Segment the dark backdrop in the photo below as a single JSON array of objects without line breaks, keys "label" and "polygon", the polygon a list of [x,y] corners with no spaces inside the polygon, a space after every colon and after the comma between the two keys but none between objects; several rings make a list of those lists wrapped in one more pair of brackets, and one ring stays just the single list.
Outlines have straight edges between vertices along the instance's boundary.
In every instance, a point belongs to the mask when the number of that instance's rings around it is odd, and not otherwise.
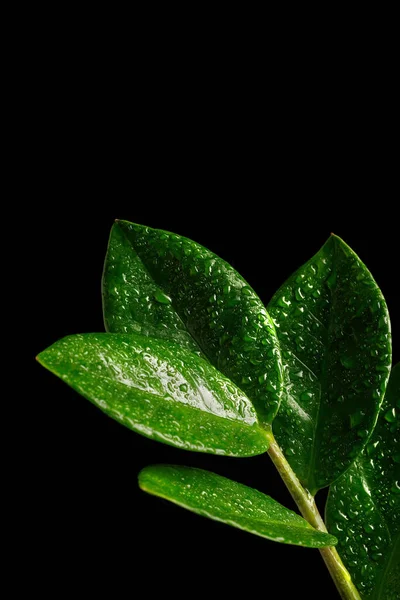
[{"label": "dark backdrop", "polygon": [[386,296],[392,317],[395,359],[399,360],[400,321],[398,277],[398,221],[390,207],[398,197],[397,166],[390,148],[391,129],[389,100],[380,112],[349,93],[341,97],[330,90],[331,105],[322,91],[307,101],[299,87],[282,95],[277,85],[272,102],[249,85],[240,95],[235,85],[220,94],[218,77],[206,88],[191,78],[177,94],[172,74],[165,81],[159,73],[150,72],[138,81],[135,69],[114,79],[110,65],[105,79],[100,62],[96,74],[92,63],[70,73],[57,62],[54,69],[34,77],[37,100],[27,107],[26,170],[22,174],[27,184],[27,270],[29,308],[34,305],[28,356],[34,370],[27,397],[34,409],[26,460],[27,472],[23,502],[32,534],[19,549],[39,567],[33,570],[39,589],[57,597],[65,590],[93,595],[98,591],[118,599],[134,593],[136,584],[144,585],[144,594],[187,598],[192,593],[229,597],[243,589],[270,598],[293,598],[300,590],[310,600],[338,598],[318,551],[277,544],[197,516],[164,501],[146,495],[137,488],[137,473],[148,464],[162,462],[200,466],[253,486],[293,509],[294,505],[266,455],[242,460],[184,452],[140,437],[109,418],[33,361],[34,355],[59,338],[77,332],[103,331],[100,283],[109,230],[115,217],[173,231],[198,241],[233,264],[266,303],[282,282],[321,247],[331,231],[344,238],[371,270]]},{"label": "dark backdrop", "polygon": [[[185,452],[145,439],[113,421],[38,365],[34,367],[38,423],[34,442],[39,454],[31,470],[36,505],[35,523],[42,550],[38,550],[40,560],[66,585],[88,589],[109,587],[115,597],[123,597],[122,589],[142,580],[150,594],[171,590],[178,598],[186,596],[187,590],[214,595],[234,594],[243,582],[268,596],[267,588],[281,583],[282,597],[289,598],[304,588],[309,599],[337,597],[318,551],[276,544],[192,514],[163,501],[146,495],[137,488],[137,474],[144,465],[161,462],[199,466],[225,475],[269,494],[290,508],[295,507],[266,455],[247,459],[224,458]],[[109,230],[115,217],[171,230],[196,240],[231,262],[266,302],[288,275],[318,250],[332,230],[344,238],[368,265],[386,296],[392,315],[395,357],[399,358],[400,323],[398,281],[394,274],[398,265],[397,241],[389,210],[382,210],[386,197],[374,195],[368,209],[364,189],[355,195],[331,190],[332,179],[322,184],[312,203],[304,186],[292,184],[287,191],[284,176],[270,188],[268,171],[259,178],[256,190],[249,174],[237,189],[235,168],[212,177],[205,166],[188,174],[185,162],[168,175],[158,162],[149,164],[143,173],[134,164],[122,187],[115,162],[89,160],[84,173],[77,175],[73,168],[59,170],[62,184],[54,182],[54,189],[44,190],[51,207],[37,210],[34,228],[36,262],[33,292],[36,303],[32,356],[56,340],[74,332],[103,331],[100,290],[102,267]],[[323,587],[307,589],[310,571]]]}]

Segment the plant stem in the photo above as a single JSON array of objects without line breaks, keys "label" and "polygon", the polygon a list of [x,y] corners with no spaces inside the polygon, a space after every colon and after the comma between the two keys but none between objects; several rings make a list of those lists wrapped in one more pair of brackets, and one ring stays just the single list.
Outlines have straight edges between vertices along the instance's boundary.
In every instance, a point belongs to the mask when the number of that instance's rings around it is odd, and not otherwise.
[{"label": "plant stem", "polygon": [[[287,461],[278,444],[271,430],[267,432],[270,445],[269,446],[268,453],[278,471],[297,505],[301,513],[311,526],[319,530],[325,532],[327,531],[325,524],[317,508],[314,498],[301,484],[299,480]],[[352,581],[349,573],[343,564],[337,550],[333,547],[320,548],[320,552],[324,560],[334,582],[343,600],[362,600]]]}]

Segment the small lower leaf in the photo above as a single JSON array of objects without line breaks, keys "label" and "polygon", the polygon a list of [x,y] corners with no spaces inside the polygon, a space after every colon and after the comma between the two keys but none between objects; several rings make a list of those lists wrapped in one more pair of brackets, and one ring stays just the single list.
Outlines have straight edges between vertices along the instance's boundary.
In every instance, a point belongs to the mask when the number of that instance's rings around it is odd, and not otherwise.
[{"label": "small lower leaf", "polygon": [[301,517],[261,492],[218,475],[204,470],[180,466],[156,465],[143,469],[139,475],[139,484],[142,490],[170,501],[198,514],[233,526],[271,540],[284,543],[316,548],[335,545],[338,540],[333,536],[316,530]]},{"label": "small lower leaf", "polygon": [[264,453],[268,447],[266,431],[259,426],[255,410],[249,399],[230,381],[205,360],[184,347],[172,342],[139,335],[97,334],[85,334],[67,337],[55,343],[38,356],[38,361],[110,416],[136,432],[159,441],[188,450],[235,456],[250,456]]}]

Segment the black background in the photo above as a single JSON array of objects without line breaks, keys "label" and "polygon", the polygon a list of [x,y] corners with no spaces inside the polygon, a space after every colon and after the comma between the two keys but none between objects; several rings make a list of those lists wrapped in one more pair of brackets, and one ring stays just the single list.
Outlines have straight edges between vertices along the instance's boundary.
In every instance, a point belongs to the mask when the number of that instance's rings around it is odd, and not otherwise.
[{"label": "black background", "polygon": [[[40,435],[36,438],[40,456],[35,471],[36,490],[40,500],[39,520],[40,538],[44,544],[47,564],[73,585],[82,577],[86,585],[132,582],[146,576],[152,592],[178,587],[178,597],[186,595],[179,574],[184,573],[194,591],[234,593],[239,581],[280,581],[287,598],[294,594],[311,569],[323,586],[325,598],[336,594],[317,551],[276,544],[201,518],[160,500],[145,495],[137,488],[137,474],[144,465],[161,462],[200,466],[230,477],[268,493],[287,506],[295,507],[266,455],[247,459],[234,459],[187,453],[140,437],[110,419],[37,364],[35,380]],[[132,182],[132,201],[123,203],[108,194],[102,199],[110,206],[94,208],[92,214],[82,216],[66,203],[60,216],[43,214],[38,234],[41,262],[35,292],[39,299],[36,316],[35,353],[66,334],[103,330],[100,294],[100,281],[109,228],[115,216],[178,232],[199,241],[232,263],[258,292],[265,303],[284,279],[318,249],[332,229],[356,250],[372,271],[386,296],[392,315],[396,355],[398,360],[399,319],[397,282],[392,273],[396,267],[396,239],[389,234],[383,217],[366,226],[350,220],[345,208],[339,214],[333,204],[321,200],[318,209],[309,208],[306,201],[297,199],[294,214],[287,199],[265,189],[255,198],[253,194],[209,194],[174,194],[167,187],[156,195],[136,190]],[[320,591],[309,591],[308,598],[319,598]]]},{"label": "black background", "polygon": [[[289,275],[321,247],[331,231],[343,237],[372,271],[388,302],[394,334],[394,359],[399,360],[400,319],[398,280],[398,221],[390,208],[398,197],[397,167],[390,146],[390,108],[371,121],[371,108],[361,96],[337,92],[327,100],[327,87],[304,98],[305,87],[283,94],[276,88],[271,101],[249,85],[245,90],[220,82],[217,75],[204,86],[184,72],[188,83],[178,88],[166,65],[145,75],[131,70],[129,86],[120,71],[113,81],[113,70],[107,66],[107,78],[92,62],[71,73],[61,64],[62,77],[54,69],[42,95],[40,78],[34,81],[42,102],[32,103],[26,149],[31,159],[27,175],[31,204],[28,228],[30,239],[28,259],[33,275],[30,291],[34,308],[29,350],[33,366],[34,412],[33,439],[27,458],[32,556],[43,568],[35,573],[42,588],[51,585],[43,576],[43,569],[65,589],[93,592],[111,590],[113,598],[126,597],[140,581],[147,595],[172,593],[179,598],[195,593],[235,595],[243,585],[268,597],[290,598],[302,590],[310,600],[338,597],[317,551],[277,544],[202,518],[139,491],[136,474],[147,464],[162,462],[200,466],[265,491],[290,508],[296,508],[266,455],[242,460],[184,452],[143,438],[113,421],[33,361],[33,356],[57,339],[76,332],[103,331],[100,283],[109,230],[115,217],[177,232],[201,243],[231,263],[266,302]],[[280,589],[279,595],[268,596],[271,587]]]}]

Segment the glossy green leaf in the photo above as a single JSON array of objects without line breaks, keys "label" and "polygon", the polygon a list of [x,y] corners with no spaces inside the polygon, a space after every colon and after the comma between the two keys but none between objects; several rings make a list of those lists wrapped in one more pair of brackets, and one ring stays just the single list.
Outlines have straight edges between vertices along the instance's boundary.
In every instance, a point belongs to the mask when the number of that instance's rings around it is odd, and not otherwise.
[{"label": "glossy green leaf", "polygon": [[229,380],[202,358],[173,342],[138,335],[84,334],[67,337],[55,343],[38,356],[39,362],[92,402],[108,415],[135,431],[153,439],[185,449],[234,456],[250,456],[265,452],[268,446],[265,430],[259,426],[255,410],[249,399]]},{"label": "glossy green leaf", "polygon": [[112,228],[103,276],[103,304],[106,329],[113,333],[125,333],[138,332],[143,335],[176,341],[194,352],[202,353],[219,370],[241,388],[253,402],[262,422],[270,423],[278,410],[282,384],[282,368],[279,347],[273,323],[257,295],[230,265],[200,245],[184,237],[119,220]]},{"label": "glossy green leaf", "polygon": [[275,324],[286,369],[287,383],[279,414],[274,423],[275,435],[292,467],[305,487],[313,492],[331,483],[347,469],[363,448],[375,424],[389,374],[391,362],[390,322],[385,301],[376,283],[365,266],[351,249],[338,237],[332,235],[319,252],[288,279],[271,300],[268,310]]},{"label": "glossy green leaf", "polygon": [[198,514],[233,526],[271,540],[284,543],[317,548],[337,544],[337,539],[333,536],[316,530],[301,517],[261,492],[218,475],[204,470],[180,466],[156,465],[145,468],[139,475],[139,485],[144,491],[168,500]]},{"label": "glossy green leaf", "polygon": [[392,371],[378,423],[363,453],[340,479],[331,486],[328,500],[326,513],[328,526],[339,538],[339,551],[345,564],[364,599],[373,600],[397,600],[400,596],[400,363]]}]

